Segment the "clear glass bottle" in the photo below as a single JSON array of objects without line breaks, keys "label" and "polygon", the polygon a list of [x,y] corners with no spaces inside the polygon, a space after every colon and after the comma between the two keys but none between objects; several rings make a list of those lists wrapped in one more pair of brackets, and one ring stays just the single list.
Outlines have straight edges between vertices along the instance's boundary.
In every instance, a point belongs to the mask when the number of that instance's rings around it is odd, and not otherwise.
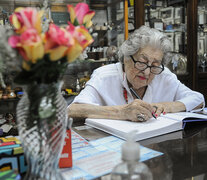
[{"label": "clear glass bottle", "polygon": [[130,133],[128,137],[126,142],[122,145],[122,162],[114,167],[111,174],[111,180],[151,180],[153,179],[151,171],[149,169],[144,163],[140,162],[139,163],[140,155],[140,148],[139,144],[133,141],[133,133]]},{"label": "clear glass bottle", "polygon": [[76,82],[76,92],[80,92],[81,88],[80,87],[79,79],[77,79]]}]

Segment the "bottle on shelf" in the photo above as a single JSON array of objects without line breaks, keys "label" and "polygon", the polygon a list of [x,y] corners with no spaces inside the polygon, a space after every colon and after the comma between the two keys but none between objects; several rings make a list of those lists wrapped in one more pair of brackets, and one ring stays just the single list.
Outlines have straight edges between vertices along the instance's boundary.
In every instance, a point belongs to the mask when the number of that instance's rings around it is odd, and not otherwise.
[{"label": "bottle on shelf", "polygon": [[133,131],[128,134],[127,140],[122,146],[122,162],[114,167],[111,174],[111,180],[152,180],[152,174],[148,167],[144,163],[140,162],[139,163],[140,155],[140,148],[139,144],[133,141],[133,138],[136,131]]},{"label": "bottle on shelf", "polygon": [[8,93],[8,98],[12,99],[15,98],[16,98],[16,94],[15,94],[14,90],[10,90],[9,95]]},{"label": "bottle on shelf", "polygon": [[80,87],[79,79],[77,79],[76,82],[76,92],[80,92],[81,88]]}]

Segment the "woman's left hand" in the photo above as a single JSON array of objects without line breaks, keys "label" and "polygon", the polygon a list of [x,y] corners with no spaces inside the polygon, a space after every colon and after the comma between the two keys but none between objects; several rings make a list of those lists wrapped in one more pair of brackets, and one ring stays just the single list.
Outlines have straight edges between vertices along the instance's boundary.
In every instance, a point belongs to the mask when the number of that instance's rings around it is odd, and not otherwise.
[{"label": "woman's left hand", "polygon": [[168,102],[152,103],[151,105],[154,109],[155,115],[156,117],[160,116],[161,113],[164,113],[162,114],[177,112],[184,111],[186,110],[185,106],[182,102],[176,101],[174,102]]}]

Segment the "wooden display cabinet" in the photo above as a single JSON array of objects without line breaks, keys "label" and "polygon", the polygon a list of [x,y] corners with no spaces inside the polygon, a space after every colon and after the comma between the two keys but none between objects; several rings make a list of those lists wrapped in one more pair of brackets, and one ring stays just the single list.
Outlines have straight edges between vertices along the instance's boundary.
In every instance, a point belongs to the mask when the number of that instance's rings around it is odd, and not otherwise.
[{"label": "wooden display cabinet", "polygon": [[[191,0],[186,1],[184,0],[177,0],[172,1],[166,1],[171,5],[176,6],[176,4],[182,4],[186,7],[187,25],[187,46],[186,50],[187,60],[187,74],[185,75],[179,75],[178,77],[181,81],[182,82],[192,89],[200,92],[204,94],[206,100],[207,98],[207,72],[201,72],[199,71],[198,62],[198,48],[197,50],[198,44],[198,34],[197,36],[198,28],[198,6],[200,2],[205,2],[206,8],[207,6],[207,1]],[[135,0],[135,28],[138,28],[145,23],[145,5],[144,0]],[[205,49],[206,51],[206,46]]]}]

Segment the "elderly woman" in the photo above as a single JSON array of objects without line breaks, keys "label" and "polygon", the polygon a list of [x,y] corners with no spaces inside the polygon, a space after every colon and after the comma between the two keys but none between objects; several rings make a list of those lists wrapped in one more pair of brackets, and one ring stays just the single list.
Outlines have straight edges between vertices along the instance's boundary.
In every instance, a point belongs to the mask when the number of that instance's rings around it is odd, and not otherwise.
[{"label": "elderly woman", "polygon": [[171,49],[171,44],[167,36],[155,29],[144,26],[142,26],[131,34],[128,40],[125,41],[120,48],[120,62],[115,64],[106,65],[95,70],[85,87],[78,96],[74,99],[73,103],[69,106],[68,111],[70,117],[93,118],[100,118],[126,120],[137,121],[145,121],[150,118],[159,116],[161,114],[183,111],[190,111],[204,105],[204,98],[202,94],[191,90],[179,81],[176,76],[167,68],[163,66],[163,58],[167,52]]}]

